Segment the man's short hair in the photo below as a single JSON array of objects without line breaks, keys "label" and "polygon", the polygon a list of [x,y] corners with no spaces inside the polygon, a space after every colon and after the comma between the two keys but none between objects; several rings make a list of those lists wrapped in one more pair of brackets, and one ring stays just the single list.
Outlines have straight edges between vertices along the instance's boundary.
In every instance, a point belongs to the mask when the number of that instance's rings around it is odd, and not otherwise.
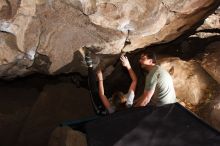
[{"label": "man's short hair", "polygon": [[157,63],[156,56],[156,54],[152,51],[147,50],[143,52],[140,54],[146,56],[150,59],[152,59],[153,63],[157,64],[155,63]]}]

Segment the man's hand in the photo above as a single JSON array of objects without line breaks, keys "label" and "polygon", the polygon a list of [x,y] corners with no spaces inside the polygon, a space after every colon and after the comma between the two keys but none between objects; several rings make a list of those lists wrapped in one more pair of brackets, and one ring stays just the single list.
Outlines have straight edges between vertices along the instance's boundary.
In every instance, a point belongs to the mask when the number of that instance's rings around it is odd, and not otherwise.
[{"label": "man's hand", "polygon": [[131,68],[130,63],[127,57],[123,55],[120,57],[120,61],[121,60],[123,66],[127,68],[128,69],[130,69]]},{"label": "man's hand", "polygon": [[135,99],[134,106],[134,107],[145,106],[150,102],[150,100],[152,97],[154,93],[154,90],[144,90],[143,94],[136,100]]},{"label": "man's hand", "polygon": [[133,106],[136,107],[142,106],[140,104],[141,102],[141,98],[137,98],[139,99],[134,100]]},{"label": "man's hand", "polygon": [[138,101],[134,103],[134,107],[138,107],[145,106],[148,104],[146,102]]}]

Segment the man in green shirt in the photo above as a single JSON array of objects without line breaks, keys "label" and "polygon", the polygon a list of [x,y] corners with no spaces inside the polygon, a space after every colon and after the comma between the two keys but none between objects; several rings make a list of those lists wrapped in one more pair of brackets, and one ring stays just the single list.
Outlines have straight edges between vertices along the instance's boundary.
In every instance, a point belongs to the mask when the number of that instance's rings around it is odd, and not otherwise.
[{"label": "man in green shirt", "polygon": [[174,88],[172,79],[170,75],[166,70],[162,68],[158,65],[156,65],[156,57],[154,53],[149,51],[141,54],[139,61],[141,65],[141,67],[147,71],[148,71],[148,73],[146,77],[145,87],[143,92],[141,96],[135,101],[135,107],[142,106],[146,106],[151,100],[152,104],[153,104],[157,106],[162,106],[168,104],[175,103],[176,101],[176,96]]}]

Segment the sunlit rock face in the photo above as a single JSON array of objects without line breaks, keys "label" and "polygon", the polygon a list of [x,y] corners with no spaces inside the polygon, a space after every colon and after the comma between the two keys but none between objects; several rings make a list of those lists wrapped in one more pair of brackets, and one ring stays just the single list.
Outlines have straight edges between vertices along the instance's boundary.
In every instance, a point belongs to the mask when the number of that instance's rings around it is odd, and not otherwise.
[{"label": "sunlit rock face", "polygon": [[77,146],[87,146],[86,135],[83,133],[79,131],[73,130],[72,128],[68,127],[57,127],[52,133],[50,138],[48,146],[70,146],[68,145]]},{"label": "sunlit rock face", "polygon": [[220,84],[220,41],[216,42],[214,42],[209,45],[206,50],[206,53],[205,53],[202,61],[202,65],[205,70]]},{"label": "sunlit rock face", "polygon": [[26,68],[32,64],[29,59],[25,58],[23,53],[20,52],[17,46],[15,36],[9,33],[6,33],[0,32],[0,71],[1,76],[5,78],[10,78],[15,77],[19,75],[21,75],[21,76],[29,73],[30,71]]},{"label": "sunlit rock face", "polygon": [[9,16],[10,10],[9,6],[5,0],[0,0],[0,18],[7,18],[8,14]]},{"label": "sunlit rock face", "polygon": [[211,111],[210,118],[209,120],[211,125],[220,131],[220,115],[219,117],[220,113],[220,94],[214,99],[216,100],[213,100],[210,107],[211,107]]},{"label": "sunlit rock face", "polygon": [[18,6],[19,8],[20,2],[22,0],[0,0],[0,19],[9,19],[13,17],[17,12]]},{"label": "sunlit rock face", "polygon": [[191,1],[187,0],[183,1],[175,0],[177,1],[163,0],[165,1],[153,0],[130,0],[118,1],[116,2],[112,0],[107,2],[105,1],[96,1],[96,7],[93,7],[93,13],[89,15],[90,20],[94,23],[102,26],[107,28],[116,29],[127,33],[127,41],[131,43],[131,44],[124,47],[123,50],[126,51],[134,50],[134,49],[155,43],[167,42],[176,38],[180,35],[186,30],[190,28],[200,19],[204,16],[205,12],[200,8],[210,5],[213,1]]},{"label": "sunlit rock face", "polygon": [[218,85],[217,89],[218,89],[214,96],[213,96],[212,100],[211,100],[204,106],[202,111],[200,112],[199,116],[203,117],[201,118],[203,119],[213,127],[219,131],[220,131],[220,115],[219,117],[220,113],[220,89]]},{"label": "sunlit rock face", "polygon": [[165,58],[160,60],[160,62],[161,66],[165,68],[171,75],[173,79],[175,89],[178,100],[179,99],[187,103],[189,103],[193,105],[197,105],[205,99],[208,98],[213,89],[216,84],[216,83],[209,75],[200,65],[199,63],[194,60],[186,61],[181,60],[178,58]]},{"label": "sunlit rock face", "polygon": [[[49,74],[53,74],[73,72],[83,72],[83,66],[81,62],[83,57],[79,49],[85,46],[90,47],[94,53],[101,54],[118,54],[123,51],[130,51],[142,47],[157,43],[161,43],[168,42],[175,39],[186,31],[192,28],[197,22],[206,17],[217,8],[220,2],[215,0],[185,0],[181,1],[177,0],[165,0],[161,1],[157,0],[121,0],[115,1],[111,0],[107,1],[101,0],[14,0],[0,0],[0,30],[16,37],[10,42],[16,44],[18,53],[13,55],[20,60],[25,60],[23,66],[29,72],[40,72]],[[4,71],[4,75],[10,77],[10,71],[12,67],[9,65],[6,72],[4,67],[0,66],[0,70]],[[26,75],[18,70],[13,77],[17,75]],[[17,62],[16,58],[13,62]]]},{"label": "sunlit rock face", "polygon": [[215,13],[209,16],[209,17],[205,19],[204,24],[199,28],[198,29],[198,30],[205,29],[216,29],[220,28],[220,23],[219,19],[220,15],[220,7],[214,12]]},{"label": "sunlit rock face", "polygon": [[15,42],[15,38],[16,40],[15,36],[8,33],[6,33],[0,32],[0,65],[4,65],[7,64],[14,62],[14,60],[16,60],[19,55],[19,51],[17,47],[17,44]]},{"label": "sunlit rock face", "polygon": [[219,32],[220,24],[220,6],[214,13],[207,18],[205,20],[203,24],[204,25],[201,25],[198,29],[197,27],[196,33],[191,36],[192,37],[205,38],[215,37],[220,36],[220,30]]}]

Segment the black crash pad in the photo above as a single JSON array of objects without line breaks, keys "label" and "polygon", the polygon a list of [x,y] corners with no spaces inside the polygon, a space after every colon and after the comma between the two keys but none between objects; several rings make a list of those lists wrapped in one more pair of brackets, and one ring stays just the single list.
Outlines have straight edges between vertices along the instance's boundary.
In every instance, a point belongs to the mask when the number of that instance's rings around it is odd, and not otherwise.
[{"label": "black crash pad", "polygon": [[115,113],[111,115],[106,116],[95,119],[86,123],[83,128],[87,136],[88,146],[220,146],[220,133],[205,123],[193,114],[180,105],[181,104],[176,103],[157,108],[149,106],[141,108],[135,108],[129,109]]}]

